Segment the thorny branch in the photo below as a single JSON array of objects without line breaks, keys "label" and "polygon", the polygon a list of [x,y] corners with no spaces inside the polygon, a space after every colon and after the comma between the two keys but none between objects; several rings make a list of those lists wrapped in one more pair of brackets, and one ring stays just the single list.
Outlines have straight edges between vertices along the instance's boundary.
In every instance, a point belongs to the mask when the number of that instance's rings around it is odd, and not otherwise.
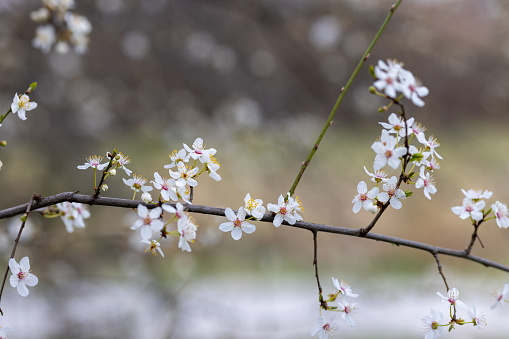
[{"label": "thorny branch", "polygon": [[[82,203],[92,205],[108,206],[135,209],[140,203],[150,208],[154,208],[158,206],[154,204],[147,204],[141,201],[115,198],[103,197],[94,198],[93,196],[84,195],[73,192],[65,192],[55,195],[34,200],[30,203],[17,206],[0,211],[0,219],[11,217],[22,213],[27,210],[31,213],[37,212],[33,210],[50,206],[65,201]],[[462,250],[457,250],[434,246],[414,241],[370,232],[360,238],[373,240],[416,249],[428,252],[432,254],[441,254],[460,258],[479,263],[487,267],[492,267],[502,271],[509,272],[509,266],[504,265],[485,258],[472,255]],[[293,225],[283,222],[285,226],[306,229],[312,232],[323,232],[358,237],[359,229],[304,222],[297,222]],[[221,216],[225,216],[225,209],[221,208],[198,205],[188,205],[185,205],[187,212]],[[265,222],[272,222],[274,218],[273,213],[266,213],[260,221]]]}]

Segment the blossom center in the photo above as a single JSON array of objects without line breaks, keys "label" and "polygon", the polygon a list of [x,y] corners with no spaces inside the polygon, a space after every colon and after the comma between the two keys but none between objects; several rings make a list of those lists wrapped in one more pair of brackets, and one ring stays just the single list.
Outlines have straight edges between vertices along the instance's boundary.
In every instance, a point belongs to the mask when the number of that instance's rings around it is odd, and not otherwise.
[{"label": "blossom center", "polygon": [[239,219],[235,219],[233,223],[234,227],[241,227],[242,223],[243,222]]},{"label": "blossom center", "polygon": [[387,150],[384,155],[385,155],[386,158],[391,158],[393,156],[393,152],[391,150]]},{"label": "blossom center", "polygon": [[23,280],[25,280],[27,278],[28,274],[27,272],[21,271],[19,272],[18,272],[17,276],[20,281]]}]

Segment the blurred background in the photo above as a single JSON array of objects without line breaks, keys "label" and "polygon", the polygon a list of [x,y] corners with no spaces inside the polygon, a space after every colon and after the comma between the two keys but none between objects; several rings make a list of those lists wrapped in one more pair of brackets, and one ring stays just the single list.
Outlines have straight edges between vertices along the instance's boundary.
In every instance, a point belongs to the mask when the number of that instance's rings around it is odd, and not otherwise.
[{"label": "blurred background", "polygon": [[[2,209],[28,202],[33,192],[46,196],[66,191],[93,192],[93,172],[76,169],[89,156],[117,149],[133,160],[128,168],[152,181],[154,171],[164,175],[169,154],[201,136],[208,147],[216,148],[222,182],[201,176],[194,195],[196,204],[237,209],[247,194],[275,204],[279,195],[288,191],[355,65],[388,13],[393,0],[185,0],[114,0],[76,1],[74,11],[87,17],[93,26],[88,54],[45,54],[31,46],[37,25],[28,16],[42,5],[37,1],[0,0],[0,110],[7,112],[15,92],[22,93],[32,81],[39,84],[31,99],[40,105],[22,121],[12,114],[3,122],[1,138],[9,143],[0,154],[3,165],[0,175]],[[257,231],[237,241],[217,229],[226,218],[194,215],[200,227],[191,253],[182,253],[173,239],[161,243],[166,258],[145,254],[138,233],[129,229],[136,218],[134,211],[92,206],[86,229],[68,235],[60,219],[44,220],[35,214],[23,236],[15,258],[30,256],[32,271],[40,281],[25,300],[7,285],[3,298],[0,325],[14,327],[11,338],[307,338],[319,314],[316,282],[314,277],[311,233],[285,226],[275,229],[271,224],[257,223]],[[490,189],[495,195],[486,203],[509,202],[507,179],[509,84],[509,2],[502,0],[407,0],[400,6],[344,100],[333,123],[296,191],[305,209],[305,221],[355,228],[366,226],[372,216],[365,211],[354,215],[351,202],[359,180],[369,181],[362,167],[372,168],[374,154],[370,148],[388,115],[376,112],[386,101],[367,93],[372,81],[367,67],[381,59],[398,59],[431,90],[423,109],[407,104],[407,115],[422,123],[442,144],[437,150],[444,158],[436,175],[438,191],[429,202],[418,189],[399,212],[389,208],[373,231],[440,246],[465,249],[473,227],[453,214],[450,208],[462,204],[461,188]],[[349,281],[359,295],[354,329],[341,322],[338,338],[423,338],[420,317],[428,314],[431,307],[448,314],[435,292],[446,292],[431,254],[339,235],[319,234],[319,266],[324,293],[332,292],[331,276]],[[441,258],[449,286],[459,288],[463,302],[485,310],[489,326],[480,332],[467,325],[446,335],[450,338],[507,338],[509,305],[489,311],[491,291],[509,281],[507,274],[453,258]],[[509,265],[508,232],[489,220],[480,229],[485,249],[476,244],[473,253]],[[1,220],[0,248],[6,266],[20,219]],[[132,191],[122,182],[123,170],[107,181],[110,189],[103,195],[131,199]]]}]

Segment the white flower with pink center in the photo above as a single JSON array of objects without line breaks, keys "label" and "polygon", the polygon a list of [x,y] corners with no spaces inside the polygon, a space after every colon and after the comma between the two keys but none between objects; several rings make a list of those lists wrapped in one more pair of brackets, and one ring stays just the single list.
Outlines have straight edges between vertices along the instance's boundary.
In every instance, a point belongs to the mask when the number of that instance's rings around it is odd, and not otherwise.
[{"label": "white flower with pink center", "polygon": [[459,291],[455,288],[451,288],[448,292],[446,297],[439,292],[437,292],[437,294],[442,300],[441,299],[442,302],[447,304],[459,306],[465,309],[467,309],[466,305],[461,301],[459,300],[460,296],[460,295]]},{"label": "white flower with pink center", "polygon": [[178,201],[178,197],[176,184],[174,179],[169,179],[161,177],[157,171],[154,174],[155,181],[151,181],[155,188],[161,191],[160,194],[163,201],[169,201],[170,199],[174,201]]},{"label": "white flower with pink center", "polygon": [[382,202],[386,202],[389,201],[391,206],[396,209],[399,209],[403,206],[400,200],[404,200],[406,198],[406,194],[402,190],[397,187],[397,180],[396,176],[392,176],[384,185],[383,183],[383,188],[385,192],[381,192],[377,195],[377,199]]},{"label": "white flower with pink center", "polygon": [[340,293],[349,297],[355,298],[358,297],[358,294],[353,294],[351,288],[351,284],[350,284],[343,280],[341,280],[341,284],[336,278],[332,277],[332,280],[335,287],[337,291],[336,290],[335,294]]},{"label": "white flower with pink center", "polygon": [[317,321],[318,325],[313,328],[310,332],[310,335],[314,337],[317,334],[319,334],[319,339],[326,339],[331,337],[335,335],[336,331],[340,328],[338,324],[333,322],[335,320],[336,316],[335,314],[331,314],[331,315],[328,320],[323,316],[318,317]]},{"label": "white flower with pink center", "polygon": [[373,200],[377,195],[379,191],[378,187],[374,187],[368,192],[366,183],[362,180],[357,187],[357,194],[351,202],[354,203],[353,210],[354,213],[358,213],[362,206],[366,211],[370,211],[373,206]]},{"label": "white flower with pink center", "polygon": [[495,215],[495,217],[497,224],[500,228],[508,228],[509,226],[509,212],[506,204],[504,204],[498,201],[496,201],[491,207]]},{"label": "white flower with pink center", "polygon": [[496,302],[489,309],[493,309],[497,307],[497,305],[500,306],[502,305],[502,302],[509,302],[509,284],[507,283],[506,283],[503,288],[498,287],[495,290],[491,295],[492,299]]},{"label": "white flower with pink center", "polygon": [[407,149],[404,147],[397,147],[397,139],[389,134],[387,130],[383,130],[379,141],[375,141],[371,147],[376,154],[373,167],[375,171],[381,169],[387,164],[395,170],[400,164],[400,158],[407,153]]},{"label": "white flower with pink center", "polygon": [[415,78],[411,72],[406,70],[401,71],[402,84],[401,88],[403,93],[407,99],[411,100],[416,106],[421,107],[425,105],[424,101],[420,98],[427,96],[429,92],[428,88],[422,85],[421,81]]},{"label": "white flower with pink center", "polygon": [[178,246],[183,251],[191,252],[191,248],[189,242],[193,243],[196,237],[197,226],[192,217],[186,216],[179,218],[178,225],[178,231],[180,236]]},{"label": "white flower with pink center", "polygon": [[433,176],[431,176],[429,172],[425,173],[424,174],[425,168],[424,166],[420,168],[420,177],[417,181],[415,185],[416,188],[420,188],[424,187],[424,194],[427,198],[431,200],[430,194],[435,194],[437,191],[434,180]]},{"label": "white flower with pink center", "polygon": [[147,207],[140,204],[137,209],[138,211],[138,221],[137,219],[131,228],[133,231],[141,227],[141,234],[142,238],[146,240],[152,237],[152,233],[153,231],[157,232],[161,231],[164,225],[163,221],[160,218],[162,210],[159,206],[149,211]]},{"label": "white flower with pink center", "polygon": [[38,278],[34,274],[30,273],[29,257],[25,257],[21,259],[19,265],[13,257],[9,261],[9,266],[11,270],[12,274],[10,278],[10,283],[12,287],[16,288],[19,294],[24,297],[28,296],[29,292],[27,286],[35,286],[38,282]]},{"label": "white flower with pink center", "polygon": [[267,210],[274,212],[276,214],[274,218],[273,223],[275,227],[279,227],[283,221],[287,221],[289,224],[294,225],[296,221],[300,221],[304,219],[296,212],[303,212],[303,208],[298,198],[294,199],[288,194],[288,200],[287,202],[281,194],[278,200],[278,205],[269,203],[267,205]]},{"label": "white flower with pink center", "polygon": [[224,232],[230,232],[231,230],[231,235],[234,240],[239,240],[242,236],[242,232],[250,234],[256,230],[255,226],[245,221],[246,212],[245,212],[243,207],[239,208],[236,215],[231,208],[227,207],[225,210],[225,216],[231,221],[225,222],[219,225],[219,229]]},{"label": "white flower with pink center", "polygon": [[391,98],[396,98],[396,91],[400,90],[400,85],[399,76],[402,69],[402,65],[401,64],[391,60],[388,60],[387,65],[384,61],[380,60],[374,70],[377,79],[373,85],[379,91],[383,90],[385,94]]},{"label": "white flower with pink center", "polygon": [[452,212],[457,215],[463,220],[469,218],[469,217],[476,221],[482,220],[484,216],[482,211],[485,206],[485,201],[473,202],[471,198],[466,197],[463,201],[463,205],[461,206],[452,207]]},{"label": "white flower with pink center", "polygon": [[338,306],[338,311],[342,312],[341,313],[341,316],[346,322],[350,327],[354,327],[355,325],[354,321],[353,316],[357,309],[357,304],[355,303],[351,303],[347,301],[339,301],[337,302]]},{"label": "white flower with pink center", "polygon": [[198,159],[203,163],[207,162],[207,158],[212,155],[216,154],[216,150],[213,148],[206,150],[202,138],[197,138],[192,145],[193,149],[189,148],[186,144],[183,144],[185,149],[185,150],[190,153],[187,155],[187,160],[190,157],[196,160]]},{"label": "white flower with pink center", "polygon": [[102,170],[109,164],[107,163],[101,164],[100,162],[102,161],[103,157],[95,155],[91,156],[86,159],[87,161],[84,165],[80,165],[76,168],[84,170],[89,168],[93,168],[97,170]]},{"label": "white flower with pink center", "polygon": [[439,147],[440,145],[440,143],[432,136],[427,140],[424,139],[424,142],[422,142],[426,147],[426,149],[430,151],[432,157],[437,157],[440,159],[444,159],[436,152],[435,148]]}]

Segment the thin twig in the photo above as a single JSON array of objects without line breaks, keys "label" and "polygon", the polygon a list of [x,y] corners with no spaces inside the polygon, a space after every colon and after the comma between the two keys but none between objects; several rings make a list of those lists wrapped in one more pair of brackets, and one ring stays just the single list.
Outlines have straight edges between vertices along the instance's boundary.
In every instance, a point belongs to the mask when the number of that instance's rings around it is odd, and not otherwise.
[{"label": "thin twig", "polygon": [[321,141],[330,125],[332,125],[332,121],[344,96],[350,87],[364,63],[369,57],[370,53],[384,30],[386,27],[395,11],[402,1],[403,0],[399,0],[396,4],[392,5],[391,9],[389,13],[375,36],[361,58],[346,84],[341,90],[338,98],[321,132],[313,146],[306,160],[302,163],[301,168],[289,191],[291,197],[293,195],[298,184],[306,169],[318,148]]},{"label": "thin twig", "polygon": [[478,235],[478,229],[480,225],[484,222],[484,219],[482,219],[474,224],[474,232],[472,233],[471,240],[468,246],[465,250],[466,254],[470,254],[476,239],[478,240],[482,248],[484,248],[484,246],[480,239]]},{"label": "thin twig", "polygon": [[[18,234],[14,242],[14,245],[11,254],[10,258],[14,258],[16,251],[18,243],[25,225],[34,200],[37,200],[41,197],[39,196],[35,194],[34,193],[31,197],[30,201],[27,205],[27,207],[25,213],[22,218],[22,220]],[[2,296],[5,285],[9,270],[9,265],[7,265],[6,271],[4,275],[3,281],[0,290],[0,302],[2,297]],[[0,313],[3,317],[3,312],[0,307]]]},{"label": "thin twig", "polygon": [[328,306],[326,302],[324,301],[323,296],[323,292],[320,284],[319,277],[318,269],[317,252],[317,231],[312,231],[313,234],[314,254],[313,264],[315,268],[315,277],[316,277],[319,294],[319,301],[321,306],[324,310],[328,310]]},{"label": "thin twig", "polygon": [[[492,267],[502,271],[509,272],[509,266],[498,263],[482,257],[475,256],[468,254],[463,250],[456,250],[434,246],[414,241],[370,232],[370,233],[360,238],[373,240],[416,249],[432,253],[442,254],[460,258],[479,263],[487,267]],[[73,192],[66,192],[47,197],[42,198],[34,201],[31,209],[33,214],[35,209],[46,207],[65,201],[82,203],[92,205],[108,206],[135,209],[140,204],[147,206],[149,208],[155,208],[158,204],[147,204],[142,201],[115,198],[103,197],[94,198],[93,196],[82,195]],[[358,237],[359,229],[342,227],[305,222],[296,222],[293,226],[283,221],[283,225],[290,227],[305,229],[312,231],[330,233]],[[192,205],[186,204],[185,208],[188,212],[205,214],[210,215],[225,216],[225,209],[221,208],[197,205]],[[28,204],[21,205],[0,211],[0,219],[11,217],[23,213],[27,208]],[[266,213],[260,221],[265,222],[273,222],[274,216],[272,213]]]},{"label": "thin twig", "polygon": [[441,264],[437,253],[432,253],[437,263],[438,267],[439,274],[442,276],[444,283],[446,287],[446,290],[449,291],[449,287],[446,280],[445,275],[443,273]]}]

